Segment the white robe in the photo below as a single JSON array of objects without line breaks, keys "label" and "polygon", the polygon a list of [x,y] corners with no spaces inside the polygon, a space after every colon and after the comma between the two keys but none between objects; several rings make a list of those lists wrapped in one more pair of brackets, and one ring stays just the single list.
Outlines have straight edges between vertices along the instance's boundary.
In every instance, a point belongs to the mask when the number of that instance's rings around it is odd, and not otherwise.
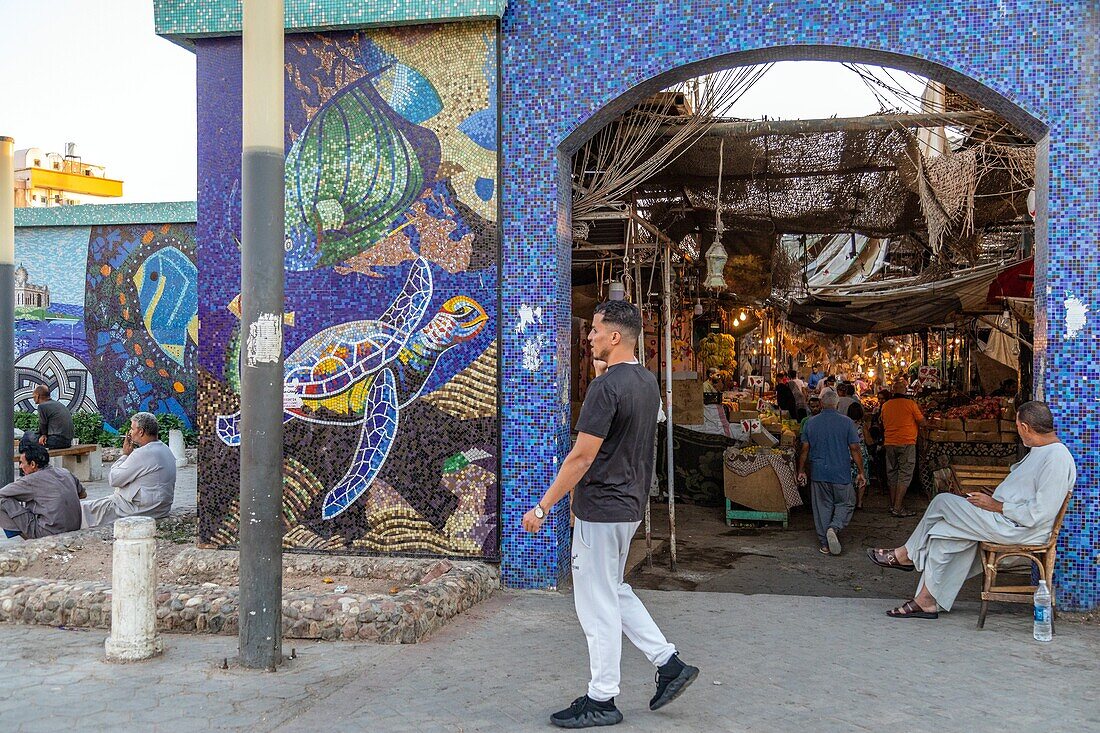
[{"label": "white robe", "polygon": [[1076,474],[1074,459],[1066,447],[1060,442],[1032,448],[1027,456],[1011,468],[1010,473],[994,492],[993,498],[1004,503],[1002,514],[972,506],[963,496],[941,493],[934,498],[905,546],[917,570],[923,572],[918,589],[926,587],[942,609],[949,611],[962,585],[967,578],[982,572],[978,543],[984,541],[1005,544],[1042,544],[1048,540],[1055,520],[1067,493],[1074,485]]},{"label": "white robe", "polygon": [[101,526],[126,516],[146,516],[156,518],[167,516],[172,507],[176,477],[176,459],[167,445],[158,440],[137,448],[128,456],[123,456],[113,464],[109,474],[109,483],[114,489],[114,493],[99,499],[81,501],[82,528]]}]

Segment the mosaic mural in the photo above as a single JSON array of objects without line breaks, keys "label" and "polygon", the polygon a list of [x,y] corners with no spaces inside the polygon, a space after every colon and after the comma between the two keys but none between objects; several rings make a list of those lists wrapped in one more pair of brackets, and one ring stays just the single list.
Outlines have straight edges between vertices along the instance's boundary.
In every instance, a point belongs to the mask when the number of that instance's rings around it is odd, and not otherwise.
[{"label": "mosaic mural", "polygon": [[[484,268],[486,206],[501,191],[501,304],[474,345],[500,320],[501,520],[502,578],[510,587],[553,587],[568,570],[569,520],[564,503],[554,509],[543,531],[533,537],[520,530],[519,520],[544,491],[569,446],[570,266],[569,175],[560,162],[599,128],[650,93],[690,76],[744,64],[807,59],[883,64],[938,79],[993,107],[1038,141],[1040,194],[1037,232],[1035,372],[1070,448],[1078,457],[1094,455],[1100,446],[1093,407],[1100,396],[1098,332],[1100,205],[1090,186],[1100,137],[1095,118],[1100,67],[1094,44],[1099,23],[1095,2],[1040,0],[871,4],[846,0],[781,0],[765,3],[733,3],[717,0],[635,3],[613,0],[566,3],[518,0],[456,2],[301,0],[289,4],[288,27],[300,29],[424,21],[448,12],[500,17],[501,99],[500,153],[508,173],[498,182],[489,164],[479,170],[471,163],[496,157],[468,133],[496,120],[492,114],[466,122],[479,109],[490,109],[488,94],[479,107],[454,106],[442,83],[453,79],[461,89],[476,61],[452,46],[455,72],[442,80],[410,57],[423,37],[447,35],[424,26],[405,28],[403,49],[385,51],[430,80],[444,110],[420,124],[398,114],[401,101],[386,91],[389,78],[410,90],[420,81],[395,65],[364,92],[383,99],[418,158],[425,181],[449,181],[451,186],[424,192],[401,223],[410,223],[446,207],[457,213],[473,234],[467,272]],[[203,33],[236,33],[239,14],[228,0],[200,0],[181,8],[158,5],[158,32],[193,42],[198,49],[200,118],[201,217],[210,224],[199,240],[228,252],[237,221],[225,215],[239,168],[239,41],[205,39]],[[1082,460],[1075,494],[1060,537],[1058,603],[1063,609],[1100,606],[1100,575],[1095,559],[1100,540],[1100,469]],[[301,42],[287,57],[305,90],[287,99],[290,144],[334,92],[363,77],[372,59],[341,43],[326,53],[319,71]],[[293,546],[343,544],[344,535],[313,532],[293,518],[321,513],[316,485],[333,486],[347,470],[287,463],[287,512]],[[495,383],[496,348],[487,350],[446,384],[447,397],[433,397],[432,385],[400,412],[403,427],[428,409],[454,405],[455,396]],[[231,313],[203,312],[203,328],[217,328],[215,351],[202,355],[202,381],[225,391],[225,348],[236,326]],[[388,238],[331,271],[375,276],[374,260],[415,260],[413,233]],[[326,314],[350,291],[327,292],[329,273],[306,270],[297,275],[298,301]],[[387,474],[409,448],[400,429],[380,475],[360,501],[393,507]],[[449,492],[482,483],[486,464],[465,454],[462,480],[442,479]],[[443,149],[438,168],[426,170],[422,144],[408,134],[427,126]],[[455,422],[429,435],[437,452],[446,453],[469,416],[458,410]],[[307,424],[297,419],[287,423],[288,437],[326,450],[332,442],[298,430]],[[455,373],[457,356],[473,348],[468,344],[443,354],[434,373]],[[373,310],[345,320],[376,320],[394,297],[365,299]],[[231,537],[235,513],[223,496],[214,508],[228,518],[217,530]],[[228,302],[236,295],[231,285],[210,288],[202,302]],[[337,220],[336,209],[319,201],[313,230]],[[485,389],[473,412],[496,410],[495,398]],[[301,245],[304,260],[320,259],[325,247]],[[294,346],[337,322],[314,323]],[[454,167],[445,162],[460,149],[472,156]],[[346,452],[359,445],[362,431],[352,427]],[[372,526],[398,532],[402,517]],[[228,396],[218,415],[232,414],[236,407]],[[447,240],[465,236],[458,224]],[[216,415],[207,416],[211,441]],[[236,282],[231,266],[222,280]],[[432,107],[421,94],[418,109]],[[331,91],[313,95],[318,84]]]},{"label": "mosaic mural", "polygon": [[[286,42],[285,270],[284,493],[285,547],[315,551],[372,552],[498,558],[497,283],[497,163],[496,34],[492,23],[466,23],[378,31],[288,35]],[[236,38],[197,42],[199,94],[217,96],[219,105],[200,105],[199,261],[204,277],[199,287],[203,336],[199,355],[200,539],[227,547],[236,544],[240,519],[239,496],[241,336],[239,283],[240,181],[240,43]]]},{"label": "mosaic mural", "polygon": [[107,431],[125,427],[134,411],[176,414],[189,429],[195,420],[195,361],[198,333],[194,224],[126,224],[122,225],[19,227],[16,236],[16,301],[27,304],[16,308],[15,339],[16,363],[16,410],[34,410],[31,394],[37,385],[49,386],[55,397],[75,412],[101,412]]}]

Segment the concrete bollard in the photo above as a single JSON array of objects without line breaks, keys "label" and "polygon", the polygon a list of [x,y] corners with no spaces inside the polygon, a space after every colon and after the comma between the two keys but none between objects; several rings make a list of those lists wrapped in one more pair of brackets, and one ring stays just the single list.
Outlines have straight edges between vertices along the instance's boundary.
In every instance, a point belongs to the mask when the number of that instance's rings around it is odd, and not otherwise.
[{"label": "concrete bollard", "polygon": [[115,521],[112,575],[112,611],[111,634],[104,644],[108,661],[134,661],[146,659],[159,654],[163,649],[156,631],[155,604],[156,581],[155,544],[156,523],[154,519],[146,517],[127,517]]},{"label": "concrete bollard", "polygon": [[176,459],[176,464],[177,468],[187,465],[187,459],[185,451],[185,445],[183,433],[177,429],[171,429],[169,432],[169,439],[168,444],[171,451]]}]

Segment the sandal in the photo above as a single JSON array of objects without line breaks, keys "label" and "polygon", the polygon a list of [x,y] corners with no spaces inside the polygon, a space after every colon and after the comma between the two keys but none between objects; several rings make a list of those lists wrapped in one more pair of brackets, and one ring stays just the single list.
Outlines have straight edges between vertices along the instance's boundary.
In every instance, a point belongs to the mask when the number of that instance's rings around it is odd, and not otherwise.
[{"label": "sandal", "polygon": [[869,559],[877,565],[890,569],[896,569],[909,572],[914,571],[914,564],[902,564],[897,558],[893,549],[867,548],[866,553]]},{"label": "sandal", "polygon": [[898,510],[892,507],[889,511],[892,516],[899,518],[906,518],[916,516],[916,512],[908,510]]},{"label": "sandal", "polygon": [[826,555],[830,555],[831,553],[827,545],[821,545],[819,548],[819,552]]},{"label": "sandal", "polygon": [[900,606],[886,612],[888,616],[894,618],[909,618],[932,619],[937,619],[939,615],[938,611],[931,612],[925,611],[913,600],[909,600]]}]

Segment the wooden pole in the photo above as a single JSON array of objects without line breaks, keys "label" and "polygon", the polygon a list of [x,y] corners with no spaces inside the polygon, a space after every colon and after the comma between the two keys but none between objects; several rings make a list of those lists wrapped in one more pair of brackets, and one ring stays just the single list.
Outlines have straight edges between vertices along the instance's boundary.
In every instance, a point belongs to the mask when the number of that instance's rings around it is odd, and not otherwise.
[{"label": "wooden pole", "polygon": [[[769,135],[790,135],[837,132],[865,132],[878,130],[927,128],[945,126],[968,127],[997,120],[992,113],[981,110],[937,113],[875,115],[859,117],[800,120],[765,120],[716,122],[710,125],[702,135],[712,137],[751,137]],[[661,127],[661,136],[672,137],[682,128],[683,124],[668,124]]]}]

